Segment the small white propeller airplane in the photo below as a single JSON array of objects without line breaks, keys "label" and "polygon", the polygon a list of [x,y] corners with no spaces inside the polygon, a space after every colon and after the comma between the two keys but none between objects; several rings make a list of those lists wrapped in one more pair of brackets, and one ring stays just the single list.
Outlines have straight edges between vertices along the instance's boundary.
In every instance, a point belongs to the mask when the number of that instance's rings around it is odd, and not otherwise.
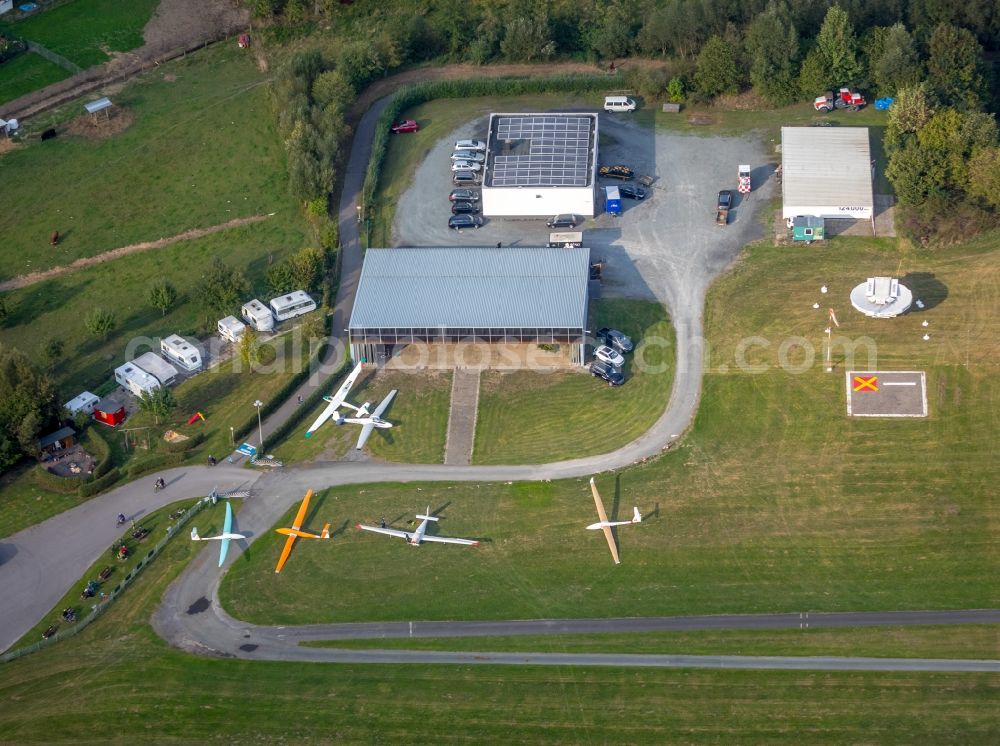
[{"label": "small white propeller airplane", "polygon": [[422,521],[415,532],[410,532],[394,529],[356,524],[359,529],[405,539],[410,545],[417,546],[423,541],[457,544],[471,546],[479,546],[479,541],[457,538],[426,535],[426,529],[429,521],[438,521],[439,519],[430,514],[429,505],[426,514],[415,516]]},{"label": "small white propeller airplane", "polygon": [[247,538],[241,534],[232,533],[232,526],[233,516],[231,504],[227,501],[223,531],[222,535],[210,537],[202,537],[198,535],[197,527],[193,527],[191,533],[191,539],[194,541],[217,540],[221,540],[220,554],[218,566],[222,566],[226,558],[231,539],[242,539]]},{"label": "small white propeller airplane", "polygon": [[629,525],[635,523],[641,523],[642,517],[637,507],[634,507],[633,518],[629,521],[617,521],[613,522],[608,520],[600,495],[597,489],[593,478],[590,478],[590,484],[595,501],[597,511],[600,521],[587,526],[588,530],[603,529],[615,565],[620,564],[618,551],[611,528],[617,526]]},{"label": "small white propeller airplane", "polygon": [[[363,426],[355,450],[361,450],[375,428],[383,429],[393,427],[392,423],[380,418],[396,394],[398,390],[391,390],[374,411],[369,414],[371,402],[365,402],[360,407],[347,403],[345,400],[362,369],[363,364],[359,363],[335,395],[331,397],[323,397],[329,404],[313,423],[305,434],[307,439],[329,419],[336,416],[335,422],[339,425],[347,423],[354,424],[359,424]],[[349,417],[339,416],[338,410],[341,406],[355,411],[355,416]]]}]

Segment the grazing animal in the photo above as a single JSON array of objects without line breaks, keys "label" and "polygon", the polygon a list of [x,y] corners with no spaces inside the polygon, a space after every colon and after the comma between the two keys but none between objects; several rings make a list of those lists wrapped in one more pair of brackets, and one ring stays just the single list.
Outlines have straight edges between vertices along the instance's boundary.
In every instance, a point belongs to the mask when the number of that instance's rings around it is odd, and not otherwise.
[{"label": "grazing animal", "polygon": [[58,134],[54,128],[50,128],[43,131],[41,135],[41,139],[43,141],[55,138]]},{"label": "grazing animal", "polygon": [[58,231],[54,231],[51,236],[50,243],[52,246],[56,246],[58,244],[60,236]]}]

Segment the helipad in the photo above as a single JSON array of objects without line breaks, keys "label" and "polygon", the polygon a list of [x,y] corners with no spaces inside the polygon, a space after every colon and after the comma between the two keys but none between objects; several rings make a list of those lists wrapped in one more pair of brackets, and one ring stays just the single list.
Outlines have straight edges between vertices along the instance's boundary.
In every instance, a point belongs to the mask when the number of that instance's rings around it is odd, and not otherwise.
[{"label": "helipad", "polygon": [[864,417],[926,417],[928,413],[926,390],[926,379],[924,371],[847,371],[846,376],[846,390],[847,412],[849,416]]}]

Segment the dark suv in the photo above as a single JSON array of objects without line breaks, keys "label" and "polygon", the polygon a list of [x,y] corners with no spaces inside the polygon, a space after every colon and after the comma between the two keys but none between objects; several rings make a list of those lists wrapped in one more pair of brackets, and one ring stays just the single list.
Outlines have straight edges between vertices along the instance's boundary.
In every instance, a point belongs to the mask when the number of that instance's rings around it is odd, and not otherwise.
[{"label": "dark suv", "polygon": [[606,381],[612,386],[622,385],[624,382],[624,375],[610,364],[602,361],[595,361],[590,366],[590,371],[593,376],[601,378]]},{"label": "dark suv", "polygon": [[577,223],[575,215],[569,214],[559,214],[547,221],[546,225],[551,229],[558,228],[571,228],[575,227]]},{"label": "dark suv", "polygon": [[480,209],[478,203],[467,201],[456,201],[451,203],[452,205],[451,209],[453,215],[464,214],[473,214],[478,213]]},{"label": "dark suv", "polygon": [[458,230],[466,228],[480,228],[484,223],[483,218],[477,215],[460,214],[449,217],[448,228]]},{"label": "dark suv", "polygon": [[601,342],[623,353],[627,353],[632,351],[634,346],[630,338],[618,330],[605,327],[598,330],[597,337]]}]

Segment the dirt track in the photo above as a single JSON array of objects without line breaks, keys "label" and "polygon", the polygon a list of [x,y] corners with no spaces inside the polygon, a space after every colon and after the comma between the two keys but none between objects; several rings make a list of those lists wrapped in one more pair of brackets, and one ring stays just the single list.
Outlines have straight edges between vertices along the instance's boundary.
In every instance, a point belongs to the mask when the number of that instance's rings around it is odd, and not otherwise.
[{"label": "dirt track", "polygon": [[77,271],[84,268],[117,259],[124,256],[160,248],[182,241],[194,239],[232,228],[255,223],[268,219],[271,215],[255,215],[248,217],[235,219],[225,223],[205,228],[192,229],[176,235],[152,241],[137,243],[107,251],[97,255],[78,259],[70,264],[51,268],[46,270],[22,275],[0,283],[0,291],[7,291],[25,287],[62,275]]}]

